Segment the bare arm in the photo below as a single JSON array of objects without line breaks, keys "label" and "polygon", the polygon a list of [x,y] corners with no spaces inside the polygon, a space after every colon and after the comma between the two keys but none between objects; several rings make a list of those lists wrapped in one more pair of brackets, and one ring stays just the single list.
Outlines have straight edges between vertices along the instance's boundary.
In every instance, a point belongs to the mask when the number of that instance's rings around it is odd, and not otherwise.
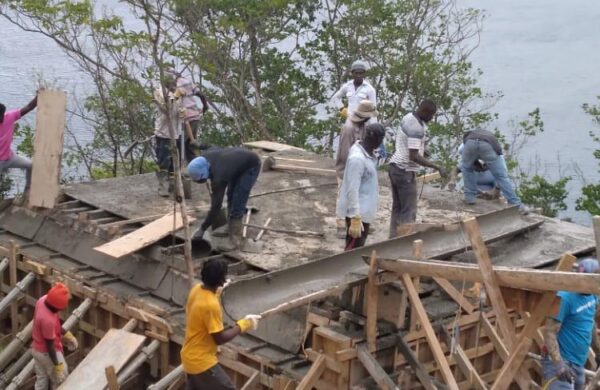
[{"label": "bare arm", "polygon": [[212,333],[211,335],[213,339],[217,345],[221,345],[226,343],[238,336],[238,335],[242,333],[240,328],[237,324],[231,328],[222,331],[217,333]]},{"label": "bare arm", "polygon": [[409,156],[410,160],[422,166],[435,169],[439,171],[442,170],[440,166],[432,162],[423,156],[420,155],[418,150],[416,149],[409,149]]},{"label": "bare arm", "polygon": [[552,361],[557,362],[562,360],[558,343],[557,339],[557,335],[559,331],[562,323],[552,318],[547,318],[545,324],[543,332],[544,340],[545,344]]},{"label": "bare arm", "polygon": [[594,326],[592,332],[592,348],[595,353],[598,354],[600,353],[600,337],[598,333],[597,321],[595,321]]},{"label": "bare arm", "polygon": [[21,108],[20,113],[21,117],[25,116],[27,114],[37,107],[37,94],[25,107]]},{"label": "bare arm", "polygon": [[59,363],[54,345],[54,340],[45,339],[45,343],[48,351],[48,354],[54,365],[58,365]]}]

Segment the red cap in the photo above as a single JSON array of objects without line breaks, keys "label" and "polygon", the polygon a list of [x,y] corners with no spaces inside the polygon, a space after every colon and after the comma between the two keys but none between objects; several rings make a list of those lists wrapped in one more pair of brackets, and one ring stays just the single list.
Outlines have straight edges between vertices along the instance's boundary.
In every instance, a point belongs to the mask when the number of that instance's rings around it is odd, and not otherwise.
[{"label": "red cap", "polygon": [[57,283],[48,291],[46,301],[49,304],[53,307],[59,310],[63,310],[67,307],[70,296],[68,288],[64,284],[60,283]]}]

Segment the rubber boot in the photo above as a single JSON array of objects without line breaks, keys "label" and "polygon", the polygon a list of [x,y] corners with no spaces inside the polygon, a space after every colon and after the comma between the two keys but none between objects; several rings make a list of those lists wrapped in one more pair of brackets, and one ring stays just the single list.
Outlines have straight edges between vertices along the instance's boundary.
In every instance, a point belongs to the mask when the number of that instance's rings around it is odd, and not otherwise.
[{"label": "rubber boot", "polygon": [[160,170],[162,171],[157,172],[158,186],[158,190],[159,196],[163,197],[167,197],[169,196],[168,185],[168,172],[166,171]]},{"label": "rubber boot", "polygon": [[235,219],[230,219],[229,224],[229,238],[231,242],[236,249],[240,248],[242,239],[242,233],[243,227],[241,218],[237,218]]}]

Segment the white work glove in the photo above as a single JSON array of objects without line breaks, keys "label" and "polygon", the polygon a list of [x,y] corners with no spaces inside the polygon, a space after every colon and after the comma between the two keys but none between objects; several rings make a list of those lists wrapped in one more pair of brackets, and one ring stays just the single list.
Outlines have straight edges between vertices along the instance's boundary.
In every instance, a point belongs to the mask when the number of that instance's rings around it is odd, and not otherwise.
[{"label": "white work glove", "polygon": [[70,351],[75,351],[78,347],[78,342],[75,336],[69,331],[67,331],[62,337],[63,342],[66,348]]},{"label": "white work glove", "polygon": [[223,286],[218,287],[216,291],[217,296],[220,296],[222,293],[223,289],[227,287],[231,282],[231,279],[229,278],[228,277],[223,285]]},{"label": "white work glove", "polygon": [[244,318],[237,321],[237,325],[241,328],[242,333],[244,333],[249,330],[257,330],[259,321],[262,317],[259,315],[248,314]]}]

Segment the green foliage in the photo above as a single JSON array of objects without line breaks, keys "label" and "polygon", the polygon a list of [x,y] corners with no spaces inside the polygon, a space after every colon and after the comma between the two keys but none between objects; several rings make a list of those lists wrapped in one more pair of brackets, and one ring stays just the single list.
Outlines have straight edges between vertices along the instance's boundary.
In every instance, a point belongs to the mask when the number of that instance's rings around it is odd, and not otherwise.
[{"label": "green foliage", "polygon": [[28,125],[24,125],[22,126],[17,123],[16,122],[15,127],[14,134],[16,138],[21,138],[21,141],[17,147],[17,152],[31,158],[33,154],[33,145],[34,131],[32,127]]},{"label": "green foliage", "polygon": [[[592,215],[600,215],[600,184],[585,184],[582,188],[582,196],[576,200],[576,209],[582,211],[586,211]],[[586,113],[592,116],[593,121],[596,125],[600,125],[600,105],[592,105],[585,103],[582,107]],[[595,133],[594,131],[590,131],[590,136],[595,143],[600,145],[600,134]],[[595,157],[599,162],[599,168],[600,166],[600,147],[593,152]],[[600,96],[596,97],[600,100]]]},{"label": "green foliage", "polygon": [[550,182],[540,175],[536,175],[529,179],[522,180],[517,191],[523,203],[542,209],[542,214],[549,217],[556,217],[559,211],[566,210],[567,206],[564,201],[567,197],[568,193],[566,186],[571,179],[570,177],[564,177],[555,182]]}]

